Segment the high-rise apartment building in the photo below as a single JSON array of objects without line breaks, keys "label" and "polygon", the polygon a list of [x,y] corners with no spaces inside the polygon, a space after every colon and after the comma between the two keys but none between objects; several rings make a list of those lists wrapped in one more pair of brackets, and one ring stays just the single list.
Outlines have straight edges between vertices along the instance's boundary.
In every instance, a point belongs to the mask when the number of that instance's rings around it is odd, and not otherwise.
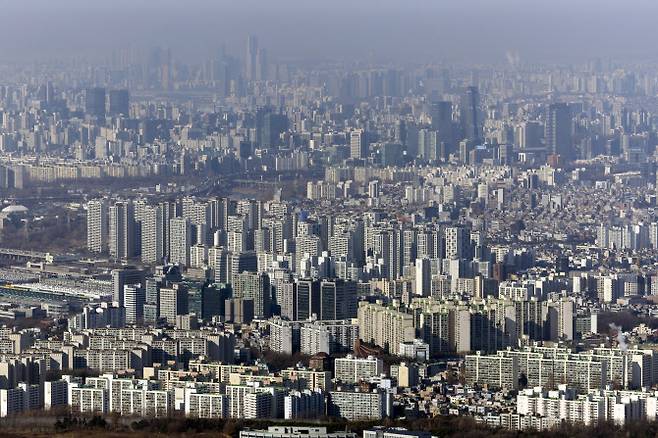
[{"label": "high-rise apartment building", "polygon": [[177,315],[183,315],[188,313],[188,290],[186,286],[180,283],[175,283],[168,287],[160,287],[160,317],[170,324],[175,324]]},{"label": "high-rise apartment building", "polygon": [[426,296],[430,296],[432,287],[431,263],[429,258],[420,258],[416,259],[415,268],[415,295]]},{"label": "high-rise apartment building", "polygon": [[192,238],[192,228],[190,222],[184,218],[175,218],[170,219],[169,236],[169,257],[171,263],[178,264],[185,266],[189,266],[190,260],[190,249]]},{"label": "high-rise apartment building", "polygon": [[109,208],[109,248],[110,256],[116,259],[128,259],[135,256],[135,224],[134,205],[130,200],[125,202],[118,202]]},{"label": "high-rise apartment building", "polygon": [[410,342],[415,339],[415,334],[414,319],[412,314],[401,311],[395,308],[385,306],[381,303],[369,303],[364,301],[359,303],[358,312],[359,329],[360,337],[364,342],[371,343],[387,350],[392,354],[399,354],[400,343]]},{"label": "high-rise apartment building", "polygon": [[153,264],[161,262],[165,254],[164,242],[163,215],[161,206],[157,205],[153,206],[146,206],[143,211],[141,225],[141,259],[143,263]]},{"label": "high-rise apartment building", "polygon": [[107,249],[108,241],[108,227],[109,223],[108,218],[109,211],[107,201],[103,199],[99,199],[90,201],[87,206],[87,247],[90,252],[103,252]]},{"label": "high-rise apartment building", "polygon": [[234,298],[251,299],[254,301],[254,318],[266,318],[270,316],[271,312],[271,290],[269,277],[268,274],[244,271],[234,276],[233,292]]}]

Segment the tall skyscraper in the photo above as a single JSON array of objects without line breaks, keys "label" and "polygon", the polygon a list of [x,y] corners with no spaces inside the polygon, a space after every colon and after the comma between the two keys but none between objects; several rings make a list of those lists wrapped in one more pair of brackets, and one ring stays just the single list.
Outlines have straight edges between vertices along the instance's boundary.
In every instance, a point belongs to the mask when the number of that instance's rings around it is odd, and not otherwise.
[{"label": "tall skyscraper", "polygon": [[314,314],[319,317],[320,315],[320,281],[311,279],[298,279],[295,284],[295,293],[294,320],[305,320],[309,318]]},{"label": "tall skyscraper", "polygon": [[366,133],[361,129],[351,131],[350,136],[350,157],[356,159],[360,159],[368,157],[368,146],[366,137]]},{"label": "tall skyscraper", "polygon": [[161,262],[164,256],[164,233],[162,216],[163,216],[162,208],[159,204],[155,206],[146,206],[143,211],[141,225],[141,260],[145,263],[157,263]]},{"label": "tall skyscraper", "polygon": [[431,264],[429,258],[420,258],[416,259],[415,270],[415,295],[426,296],[431,296]]},{"label": "tall skyscraper", "polygon": [[183,315],[188,313],[188,307],[189,303],[188,298],[188,290],[186,286],[180,283],[175,283],[168,287],[164,287],[160,288],[160,317],[170,324],[175,324],[177,315]]},{"label": "tall skyscraper", "polygon": [[268,318],[271,314],[271,290],[269,276],[263,273],[249,272],[241,272],[235,276],[233,288],[234,292],[234,298],[248,299],[252,299],[254,303],[254,318]]},{"label": "tall skyscraper", "polygon": [[172,62],[172,58],[171,49],[167,48],[164,53],[165,54],[160,73],[160,82],[163,89],[170,89],[172,84],[172,69],[173,67]]},{"label": "tall skyscraper", "polygon": [[357,315],[357,287],[355,282],[338,279],[333,280],[323,280],[320,285],[320,311],[317,317],[322,320],[333,320],[355,318]]},{"label": "tall skyscraper", "polygon": [[519,126],[517,129],[517,144],[519,148],[523,150],[534,149],[541,147],[541,141],[543,126],[539,122],[533,121],[527,121]]},{"label": "tall skyscraper", "polygon": [[439,101],[431,104],[430,113],[432,121],[432,129],[437,132],[437,143],[444,143],[444,151],[446,155],[455,152],[455,142],[453,130],[452,110],[453,110],[451,101]]},{"label": "tall skyscraper", "polygon": [[179,216],[179,212],[178,205],[175,201],[168,201],[157,204],[161,208],[162,214],[161,221],[162,219],[163,240],[163,244],[162,248],[165,256],[169,254],[170,242],[169,230],[170,224],[170,219],[175,218]]},{"label": "tall skyscraper", "polygon": [[268,69],[269,71],[267,52],[264,48],[259,47],[256,54],[255,77],[254,79],[260,81],[264,81],[268,79]]},{"label": "tall skyscraper", "polygon": [[280,135],[288,130],[288,118],[282,114],[277,114],[268,109],[262,109],[257,114],[257,142],[259,147],[266,148],[270,148],[278,146],[281,144]]},{"label": "tall skyscraper", "polygon": [[177,263],[188,267],[190,260],[190,248],[192,240],[192,228],[190,222],[184,218],[172,218],[170,222],[169,237],[170,235],[169,248],[169,254],[170,262],[175,264]]},{"label": "tall skyscraper", "polygon": [[124,302],[124,293],[126,285],[134,285],[138,284],[143,285],[145,284],[145,275],[144,271],[131,267],[125,267],[121,269],[115,269],[111,271],[113,287],[113,301],[119,303],[121,306]]},{"label": "tall skyscraper", "polygon": [[465,89],[461,96],[460,103],[460,118],[463,134],[463,138],[472,141],[479,141],[482,136],[482,124],[480,118],[480,95],[477,87],[471,86]]},{"label": "tall skyscraper", "polygon": [[107,249],[108,239],[108,206],[106,200],[100,199],[90,201],[87,206],[87,246],[89,251],[94,252],[102,252]]},{"label": "tall skyscraper", "polygon": [[424,160],[435,160],[440,156],[439,149],[440,145],[438,132],[433,130],[422,129],[418,131],[418,157]]},{"label": "tall skyscraper", "polygon": [[445,258],[453,260],[458,259],[468,258],[470,250],[470,233],[467,228],[460,226],[453,226],[445,228]]},{"label": "tall skyscraper", "polygon": [[257,37],[251,35],[247,37],[247,42],[245,58],[245,74],[247,80],[255,80],[256,78],[258,54],[258,42]]},{"label": "tall skyscraper", "polygon": [[548,153],[560,155],[563,160],[568,161],[575,159],[573,148],[571,130],[572,120],[569,106],[565,103],[553,103],[548,108],[546,113],[545,136],[546,147]]},{"label": "tall skyscraper", "polygon": [[238,253],[229,252],[226,260],[227,270],[226,279],[228,283],[234,284],[238,274],[246,271],[253,272],[257,271],[258,265],[256,252],[251,251],[247,251]]},{"label": "tall skyscraper", "polygon": [[104,117],[106,109],[105,107],[106,103],[106,92],[105,88],[99,87],[95,87],[86,89],[85,94],[85,112],[90,115],[97,117]]},{"label": "tall skyscraper", "polygon": [[116,90],[109,90],[109,114],[113,116],[120,115],[127,117],[129,117],[129,91],[126,89],[120,89]]},{"label": "tall skyscraper", "polygon": [[134,207],[131,201],[119,202],[109,208],[109,248],[110,256],[116,259],[129,259],[135,255],[134,227],[135,227]]},{"label": "tall skyscraper", "polygon": [[126,310],[125,311],[127,324],[136,324],[143,319],[143,315],[145,299],[145,290],[143,284],[124,285],[123,304]]},{"label": "tall skyscraper", "polygon": [[150,324],[155,324],[159,317],[160,292],[161,284],[159,281],[154,278],[145,279],[145,292],[144,315],[144,322]]},{"label": "tall skyscraper", "polygon": [[205,321],[210,321],[214,315],[215,316],[224,315],[225,309],[225,300],[231,296],[232,292],[231,287],[226,285],[216,285],[204,284],[201,290],[201,318]]}]

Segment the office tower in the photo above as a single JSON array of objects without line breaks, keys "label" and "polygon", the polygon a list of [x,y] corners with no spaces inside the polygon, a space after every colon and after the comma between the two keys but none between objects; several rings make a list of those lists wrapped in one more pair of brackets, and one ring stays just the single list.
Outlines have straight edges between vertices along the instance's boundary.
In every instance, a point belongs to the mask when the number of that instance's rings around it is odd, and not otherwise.
[{"label": "office tower", "polygon": [[247,80],[256,80],[257,59],[258,55],[258,41],[256,36],[250,35],[247,39],[246,51],[245,58],[245,74]]},{"label": "office tower", "polygon": [[321,320],[333,320],[353,318],[357,316],[357,287],[355,282],[339,279],[333,280],[325,280],[320,283],[319,309],[318,318]]},{"label": "office tower", "polygon": [[460,118],[463,134],[463,138],[471,141],[478,142],[482,136],[482,124],[480,118],[480,98],[478,88],[473,86],[469,86],[463,92],[460,101]]},{"label": "office tower", "polygon": [[53,104],[55,99],[55,92],[52,81],[47,81],[47,84],[42,84],[39,88],[38,97],[43,103],[48,104]]},{"label": "office tower", "polygon": [[350,132],[350,158],[357,159],[362,159],[367,157],[369,152],[368,149],[368,145],[365,131],[362,129],[358,129]]},{"label": "office tower", "polygon": [[415,266],[415,295],[426,296],[431,296],[432,281],[431,268],[430,258],[417,258]]},{"label": "office tower", "polygon": [[174,218],[169,221],[170,226],[169,233],[170,238],[169,255],[170,263],[179,264],[184,266],[188,266],[190,261],[190,257],[189,253],[190,249],[192,234],[192,229],[188,220],[184,218]]},{"label": "office tower", "polygon": [[86,89],[85,94],[85,112],[90,115],[101,118],[105,116],[106,94],[105,88],[97,87]]},{"label": "office tower", "polygon": [[232,290],[230,286],[221,284],[213,285],[206,283],[201,289],[201,318],[205,321],[209,321],[215,316],[223,316],[225,312],[225,300],[229,298],[232,294]]},{"label": "office tower", "polygon": [[119,305],[123,305],[124,301],[124,288],[126,285],[145,284],[145,274],[142,270],[131,267],[127,267],[119,269],[115,269],[111,271],[111,274],[113,286],[113,301],[119,303]]},{"label": "office tower", "polygon": [[170,48],[166,48],[160,62],[161,64],[159,67],[159,74],[160,84],[163,89],[170,89],[172,82],[172,56]]},{"label": "office tower", "polygon": [[387,142],[382,145],[380,151],[380,161],[383,166],[400,166],[404,165],[406,157],[404,155],[404,147],[399,143],[391,143]]},{"label": "office tower", "polygon": [[259,47],[256,54],[255,76],[255,80],[264,81],[268,79],[268,69],[269,69],[267,52],[266,49]]},{"label": "office tower", "polygon": [[282,142],[280,138],[280,135],[288,130],[288,118],[282,114],[276,114],[270,109],[260,109],[256,115],[257,145],[260,148],[271,148],[279,146]]},{"label": "office tower", "polygon": [[169,324],[175,324],[177,315],[183,315],[188,313],[188,290],[186,286],[180,283],[175,283],[168,287],[160,287],[160,299],[159,303],[160,311],[160,318],[162,318]]},{"label": "office tower", "polygon": [[251,299],[254,301],[254,317],[259,319],[268,318],[271,314],[271,293],[270,280],[268,275],[263,273],[249,272],[242,272],[234,276],[233,293],[234,298]]},{"label": "office tower", "polygon": [[522,150],[529,150],[536,149],[541,147],[541,140],[544,133],[544,128],[541,123],[534,121],[529,121],[521,124],[518,130],[517,146]]},{"label": "office tower", "polygon": [[163,214],[161,206],[158,205],[154,206],[146,206],[143,210],[141,224],[141,261],[148,264],[159,263],[163,260],[164,254],[164,246]]},{"label": "office tower", "polygon": [[108,206],[106,200],[99,199],[90,201],[87,206],[87,246],[89,251],[94,252],[103,252],[107,249],[108,241],[108,228],[109,224],[108,217]]},{"label": "office tower", "polygon": [[129,91],[126,89],[121,89],[117,90],[109,90],[109,114],[112,116],[122,115],[125,117],[129,117]]},{"label": "office tower", "polygon": [[548,153],[559,155],[565,161],[570,161],[576,158],[574,152],[572,142],[572,120],[569,106],[565,103],[553,103],[548,108],[546,113],[545,136],[545,142]]},{"label": "office tower", "polygon": [[453,130],[453,125],[452,114],[453,110],[451,101],[440,101],[432,103],[430,108],[431,124],[432,130],[437,131],[437,142],[440,146],[442,142],[444,146],[443,152],[446,155],[439,158],[446,159],[449,154],[455,152],[455,142]]},{"label": "office tower", "polygon": [[305,320],[311,318],[313,315],[320,316],[320,280],[302,279],[296,281],[295,287],[296,292],[295,296],[296,300],[293,320]]},{"label": "office tower", "polygon": [[143,315],[145,299],[145,287],[141,284],[134,284],[132,285],[125,285],[124,288],[123,304],[125,308],[126,322],[128,324],[136,324],[143,320]]},{"label": "office tower", "polygon": [[412,160],[417,158],[419,152],[418,149],[419,141],[418,137],[419,131],[419,126],[410,124],[406,128],[405,137],[405,141],[403,144],[407,156]]},{"label": "office tower", "polygon": [[134,205],[130,200],[125,202],[118,202],[109,208],[109,248],[110,256],[116,259],[128,259],[135,256],[135,224]]}]

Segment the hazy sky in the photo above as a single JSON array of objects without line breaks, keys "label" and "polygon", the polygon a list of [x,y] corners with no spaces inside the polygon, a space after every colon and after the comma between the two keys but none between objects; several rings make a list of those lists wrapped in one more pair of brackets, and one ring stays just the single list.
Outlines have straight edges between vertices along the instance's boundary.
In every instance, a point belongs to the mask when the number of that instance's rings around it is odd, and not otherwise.
[{"label": "hazy sky", "polygon": [[67,54],[101,53],[130,45],[145,47],[156,45],[172,47],[175,58],[190,60],[209,55],[224,42],[233,52],[242,54],[246,36],[251,33],[256,35],[273,56],[289,59],[330,58],[363,59],[369,56],[376,58],[419,62],[442,59],[474,62],[503,61],[506,50],[518,51],[522,59],[532,61],[552,61],[575,60],[599,56],[606,58],[656,58],[658,0],[331,0],[325,1],[301,0],[0,0],[0,61],[22,55],[27,58],[52,57]]}]

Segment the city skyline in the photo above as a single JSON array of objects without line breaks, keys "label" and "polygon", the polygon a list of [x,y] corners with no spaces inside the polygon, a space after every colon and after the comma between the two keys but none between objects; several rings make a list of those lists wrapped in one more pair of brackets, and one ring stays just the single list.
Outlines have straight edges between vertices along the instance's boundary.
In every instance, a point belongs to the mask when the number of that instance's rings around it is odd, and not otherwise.
[{"label": "city skyline", "polygon": [[[631,62],[648,59],[656,62],[655,52],[649,42],[657,36],[650,18],[658,7],[649,0],[632,0],[627,2],[583,0],[576,2],[561,0],[531,3],[519,0],[486,1],[482,0],[444,1],[413,0],[409,2],[365,0],[309,3],[299,0],[285,0],[265,3],[252,0],[241,2],[197,0],[183,4],[167,0],[158,3],[159,8],[153,8],[151,2],[121,0],[110,3],[65,0],[55,3],[42,0],[31,1],[29,6],[16,0],[4,0],[3,7],[5,22],[0,34],[0,55],[6,60],[16,59],[31,62],[87,58],[96,61],[102,56],[109,57],[110,51],[131,47],[169,46],[186,63],[199,62],[224,45],[234,51],[240,49],[247,34],[261,34],[273,56],[282,60],[296,62],[329,60],[350,61],[369,59],[380,62],[420,63],[445,61],[467,64],[490,63],[506,63],[510,57],[529,63],[573,63],[583,58],[594,57]],[[22,23],[31,23],[30,33],[16,27]],[[616,32],[620,16],[624,17],[624,31]]]},{"label": "city skyline", "polygon": [[363,438],[655,436],[658,429],[658,66],[653,47],[655,2],[478,0],[246,1],[0,1],[0,430],[13,436],[117,436],[214,434],[222,438]]}]

